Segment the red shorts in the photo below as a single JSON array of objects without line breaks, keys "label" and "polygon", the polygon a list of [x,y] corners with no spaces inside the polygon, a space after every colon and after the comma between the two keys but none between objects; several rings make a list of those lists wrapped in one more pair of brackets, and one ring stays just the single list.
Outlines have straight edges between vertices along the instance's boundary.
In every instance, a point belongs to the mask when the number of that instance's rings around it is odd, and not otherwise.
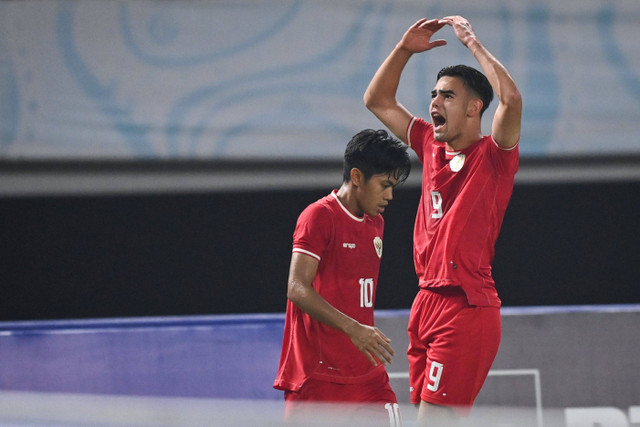
[{"label": "red shorts", "polygon": [[487,376],[498,350],[501,333],[500,309],[496,307],[486,307],[470,306],[462,289],[457,287],[432,290],[421,289],[414,300],[410,315],[408,328],[410,344],[408,350],[411,402],[416,404],[423,400],[430,403],[451,407],[460,415],[467,415]]},{"label": "red shorts", "polygon": [[389,378],[387,372],[381,369],[381,374],[366,382],[358,384],[342,384],[314,379],[307,380],[298,392],[285,391],[285,420],[292,424],[313,420],[323,420],[327,422],[322,425],[340,425],[344,422],[350,425],[355,425],[396,426],[401,425],[399,410],[396,396],[389,383]]}]

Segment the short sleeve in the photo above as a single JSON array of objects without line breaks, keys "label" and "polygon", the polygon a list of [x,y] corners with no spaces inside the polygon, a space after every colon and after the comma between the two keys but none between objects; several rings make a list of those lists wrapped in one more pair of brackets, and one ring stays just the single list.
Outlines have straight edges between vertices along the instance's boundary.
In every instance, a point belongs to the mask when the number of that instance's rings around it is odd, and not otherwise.
[{"label": "short sleeve", "polygon": [[488,144],[488,148],[494,167],[501,176],[511,177],[515,175],[519,166],[519,143],[514,146],[514,147],[507,149],[500,147],[494,139],[491,136]]},{"label": "short sleeve", "polygon": [[318,203],[315,203],[308,206],[300,215],[298,219],[293,238],[293,252],[299,252],[313,257],[320,261],[332,237],[333,229],[334,229],[330,211],[328,208]]},{"label": "short sleeve", "polygon": [[433,135],[432,125],[423,119],[417,117],[413,117],[408,126],[407,131],[407,143],[415,152],[422,163],[424,162],[425,149],[427,142],[431,140]]}]

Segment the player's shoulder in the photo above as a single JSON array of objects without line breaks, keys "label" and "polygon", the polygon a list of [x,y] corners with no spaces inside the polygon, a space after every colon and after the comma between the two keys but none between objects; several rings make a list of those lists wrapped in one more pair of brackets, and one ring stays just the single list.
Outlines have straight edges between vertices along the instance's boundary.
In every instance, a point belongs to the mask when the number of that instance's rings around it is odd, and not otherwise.
[{"label": "player's shoulder", "polygon": [[490,155],[495,153],[502,154],[507,154],[511,153],[518,154],[517,146],[511,149],[501,147],[495,140],[492,135],[483,135],[481,139],[477,141],[465,151],[471,152],[476,150],[484,153]]},{"label": "player's shoulder", "polygon": [[501,147],[491,135],[483,136],[480,146],[481,144],[483,156],[487,163],[491,164],[493,169],[498,172],[498,175],[505,177],[512,177],[517,173],[519,162],[519,146],[517,143],[514,147],[508,148]]},{"label": "player's shoulder", "polygon": [[333,195],[329,194],[309,204],[302,212],[300,216],[303,217],[311,217],[315,218],[332,216],[335,209],[335,201]]},{"label": "player's shoulder", "polygon": [[411,120],[408,125],[408,130],[418,129],[422,128],[423,129],[430,129],[432,128],[432,124],[422,117],[414,116]]},{"label": "player's shoulder", "polygon": [[408,145],[412,147],[422,143],[426,139],[433,136],[433,129],[432,124],[428,122],[423,118],[414,115],[410,121],[407,127],[406,138]]},{"label": "player's shoulder", "polygon": [[483,143],[489,148],[494,151],[501,152],[507,154],[511,153],[515,155],[519,155],[519,140],[515,145],[508,147],[503,146],[495,139],[493,135],[484,135],[483,138]]}]

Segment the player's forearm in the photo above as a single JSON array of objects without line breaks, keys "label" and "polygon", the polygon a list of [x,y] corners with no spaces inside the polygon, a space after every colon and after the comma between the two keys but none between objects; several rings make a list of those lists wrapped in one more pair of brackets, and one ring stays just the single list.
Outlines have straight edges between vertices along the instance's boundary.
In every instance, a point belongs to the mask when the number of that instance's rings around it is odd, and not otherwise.
[{"label": "player's forearm", "polygon": [[296,306],[316,320],[329,326],[346,333],[357,322],[332,306],[319,294],[311,287],[293,281],[289,283],[289,290],[287,296]]},{"label": "player's forearm", "polygon": [[508,108],[512,106],[518,107],[521,103],[521,95],[514,81],[508,71],[476,37],[463,42],[472,53],[480,65],[491,85],[500,103],[504,106]]}]

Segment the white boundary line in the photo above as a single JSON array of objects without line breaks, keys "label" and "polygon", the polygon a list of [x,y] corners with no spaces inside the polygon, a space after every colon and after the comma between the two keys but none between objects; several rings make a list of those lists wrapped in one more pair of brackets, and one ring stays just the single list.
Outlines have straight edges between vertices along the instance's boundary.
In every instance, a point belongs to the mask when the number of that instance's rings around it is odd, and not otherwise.
[{"label": "white boundary line", "polygon": [[[540,373],[538,369],[495,369],[489,371],[488,376],[526,376],[531,375],[534,379],[534,383],[536,406],[536,415],[538,427],[543,427],[543,418],[541,394],[541,390]],[[390,372],[388,375],[390,379],[398,379],[409,378],[409,372]]]}]

